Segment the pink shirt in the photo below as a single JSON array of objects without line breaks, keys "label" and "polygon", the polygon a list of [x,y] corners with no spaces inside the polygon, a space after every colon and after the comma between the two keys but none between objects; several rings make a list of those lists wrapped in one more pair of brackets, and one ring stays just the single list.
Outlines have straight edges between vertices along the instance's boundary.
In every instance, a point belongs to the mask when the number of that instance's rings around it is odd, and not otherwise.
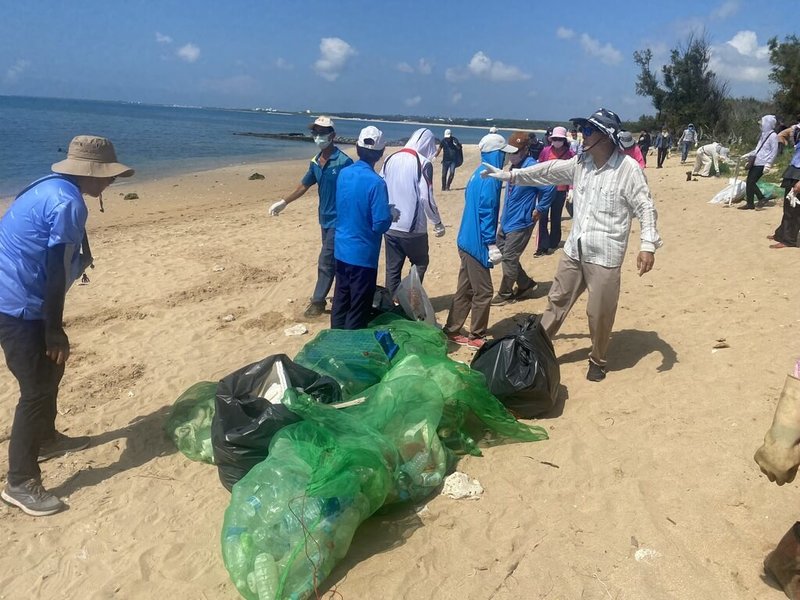
[{"label": "pink shirt", "polygon": [[642,169],[646,168],[646,164],[640,149],[638,145],[634,144],[631,148],[623,150],[624,154],[634,158]]},{"label": "pink shirt", "polygon": [[[555,149],[551,144],[542,149],[538,161],[540,163],[551,160],[567,160],[576,155],[569,147],[569,143],[565,142],[564,146],[560,149]],[[567,190],[572,186],[564,185],[559,185],[555,188],[559,191],[565,191]]]}]

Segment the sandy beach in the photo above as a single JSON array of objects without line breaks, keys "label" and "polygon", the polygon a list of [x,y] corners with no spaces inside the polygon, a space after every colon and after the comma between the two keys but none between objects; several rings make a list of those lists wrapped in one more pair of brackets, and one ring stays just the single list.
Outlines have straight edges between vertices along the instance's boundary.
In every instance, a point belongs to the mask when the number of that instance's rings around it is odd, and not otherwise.
[{"label": "sandy beach", "polygon": [[[781,206],[744,212],[706,203],[725,183],[713,178],[688,183],[675,154],[662,169],[647,168],[663,241],[652,274],[636,276],[637,224],[623,266],[622,290],[605,382],[591,383],[584,378],[590,345],[583,297],[554,341],[561,365],[564,404],[552,417],[535,421],[549,430],[550,441],[488,448],[482,457],[463,457],[458,469],[479,480],[486,492],[475,502],[433,496],[426,504],[371,518],[358,530],[349,554],[327,581],[328,598],[486,599],[777,599],[785,596],[761,581],[762,559],[800,515],[800,485],[773,486],[751,459],[770,423],[778,393],[797,356],[799,286],[794,277],[796,250],[770,250],[766,238],[780,221]],[[96,265],[89,285],[71,288],[64,315],[73,350],[61,388],[57,426],[67,434],[93,436],[90,449],[42,464],[45,484],[71,505],[66,512],[38,520],[0,503],[0,599],[206,598],[239,598],[221,560],[219,535],[228,497],[213,466],[188,461],[164,435],[162,425],[174,400],[195,381],[214,381],[249,362],[280,352],[293,356],[330,318],[307,321],[302,315],[315,280],[319,237],[315,189],[276,218],[268,217],[268,206],[294,188],[307,167],[304,160],[233,167],[151,181],[134,178],[107,190],[104,214],[91,198],[89,228]],[[456,240],[466,181],[478,162],[477,148],[471,146],[450,192],[435,194],[448,231],[444,238],[431,238],[431,263],[424,284],[443,323],[459,268]],[[492,309],[490,336],[512,331],[517,317],[542,312],[560,254],[534,259],[531,246],[522,261],[529,274],[542,283],[532,299]],[[17,396],[15,381],[4,367],[0,371],[0,454],[5,474],[10,430]],[[286,338],[283,330],[298,322],[308,326],[308,335]],[[471,352],[462,348],[452,356],[468,361]],[[127,192],[137,192],[139,200],[123,201]],[[265,180],[247,180],[257,170]]]}]

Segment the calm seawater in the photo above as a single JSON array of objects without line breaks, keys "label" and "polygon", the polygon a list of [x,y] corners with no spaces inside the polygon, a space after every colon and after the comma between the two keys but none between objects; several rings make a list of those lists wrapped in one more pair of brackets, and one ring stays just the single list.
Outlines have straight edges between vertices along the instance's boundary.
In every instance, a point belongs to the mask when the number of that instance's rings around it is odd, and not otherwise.
[{"label": "calm seawater", "polygon": [[[0,96],[0,197],[13,196],[30,182],[50,172],[50,165],[65,158],[70,138],[80,134],[102,135],[113,141],[120,161],[136,168],[135,178],[147,179],[249,162],[309,158],[315,153],[311,143],[264,139],[233,134],[239,132],[280,133],[306,132],[310,118],[302,115],[284,115],[245,111],[175,107],[118,102]],[[400,123],[375,123],[391,141],[406,138],[420,125]],[[336,124],[337,134],[354,138],[367,123],[362,121],[338,120]],[[462,143],[476,143],[486,133],[485,129],[450,127]],[[445,126],[431,126],[435,134],[441,137]],[[345,146],[346,151],[355,158],[354,148]]]}]

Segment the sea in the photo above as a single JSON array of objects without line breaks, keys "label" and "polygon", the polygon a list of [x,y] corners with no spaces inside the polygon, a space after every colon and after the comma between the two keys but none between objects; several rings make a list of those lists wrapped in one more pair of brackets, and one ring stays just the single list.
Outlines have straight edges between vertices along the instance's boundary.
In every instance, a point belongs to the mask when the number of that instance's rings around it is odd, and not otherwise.
[{"label": "sea", "polygon": [[[315,148],[306,142],[235,135],[239,133],[305,133],[314,116],[250,110],[154,105],[125,102],[6,96],[0,96],[0,198],[12,197],[30,182],[49,173],[52,164],[65,158],[70,138],[80,134],[100,135],[112,139],[119,161],[136,168],[136,178],[149,179],[246,163],[313,157]],[[337,135],[356,139],[359,131],[368,124],[379,126],[388,140],[406,139],[421,125],[413,123],[336,119]],[[443,123],[429,126],[439,138],[446,127],[463,143],[476,144],[489,128],[457,127]],[[347,152],[355,157],[352,147]]]}]

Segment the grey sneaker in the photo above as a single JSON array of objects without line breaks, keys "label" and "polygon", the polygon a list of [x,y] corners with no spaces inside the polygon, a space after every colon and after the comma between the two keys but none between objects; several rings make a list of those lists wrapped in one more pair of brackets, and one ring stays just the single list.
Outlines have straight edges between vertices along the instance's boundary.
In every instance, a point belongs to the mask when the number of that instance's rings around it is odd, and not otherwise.
[{"label": "grey sneaker", "polygon": [[91,442],[89,436],[70,437],[56,431],[54,438],[43,442],[40,448],[38,461],[43,462],[50,459],[87,448]]},{"label": "grey sneaker", "polygon": [[45,489],[39,479],[30,479],[17,486],[7,485],[0,495],[5,502],[19,508],[26,513],[32,516],[47,516],[63,510],[67,506],[60,499]]},{"label": "grey sneaker", "polygon": [[308,318],[313,318],[321,316],[324,313],[326,306],[325,302],[311,302],[305,310],[304,316]]}]

